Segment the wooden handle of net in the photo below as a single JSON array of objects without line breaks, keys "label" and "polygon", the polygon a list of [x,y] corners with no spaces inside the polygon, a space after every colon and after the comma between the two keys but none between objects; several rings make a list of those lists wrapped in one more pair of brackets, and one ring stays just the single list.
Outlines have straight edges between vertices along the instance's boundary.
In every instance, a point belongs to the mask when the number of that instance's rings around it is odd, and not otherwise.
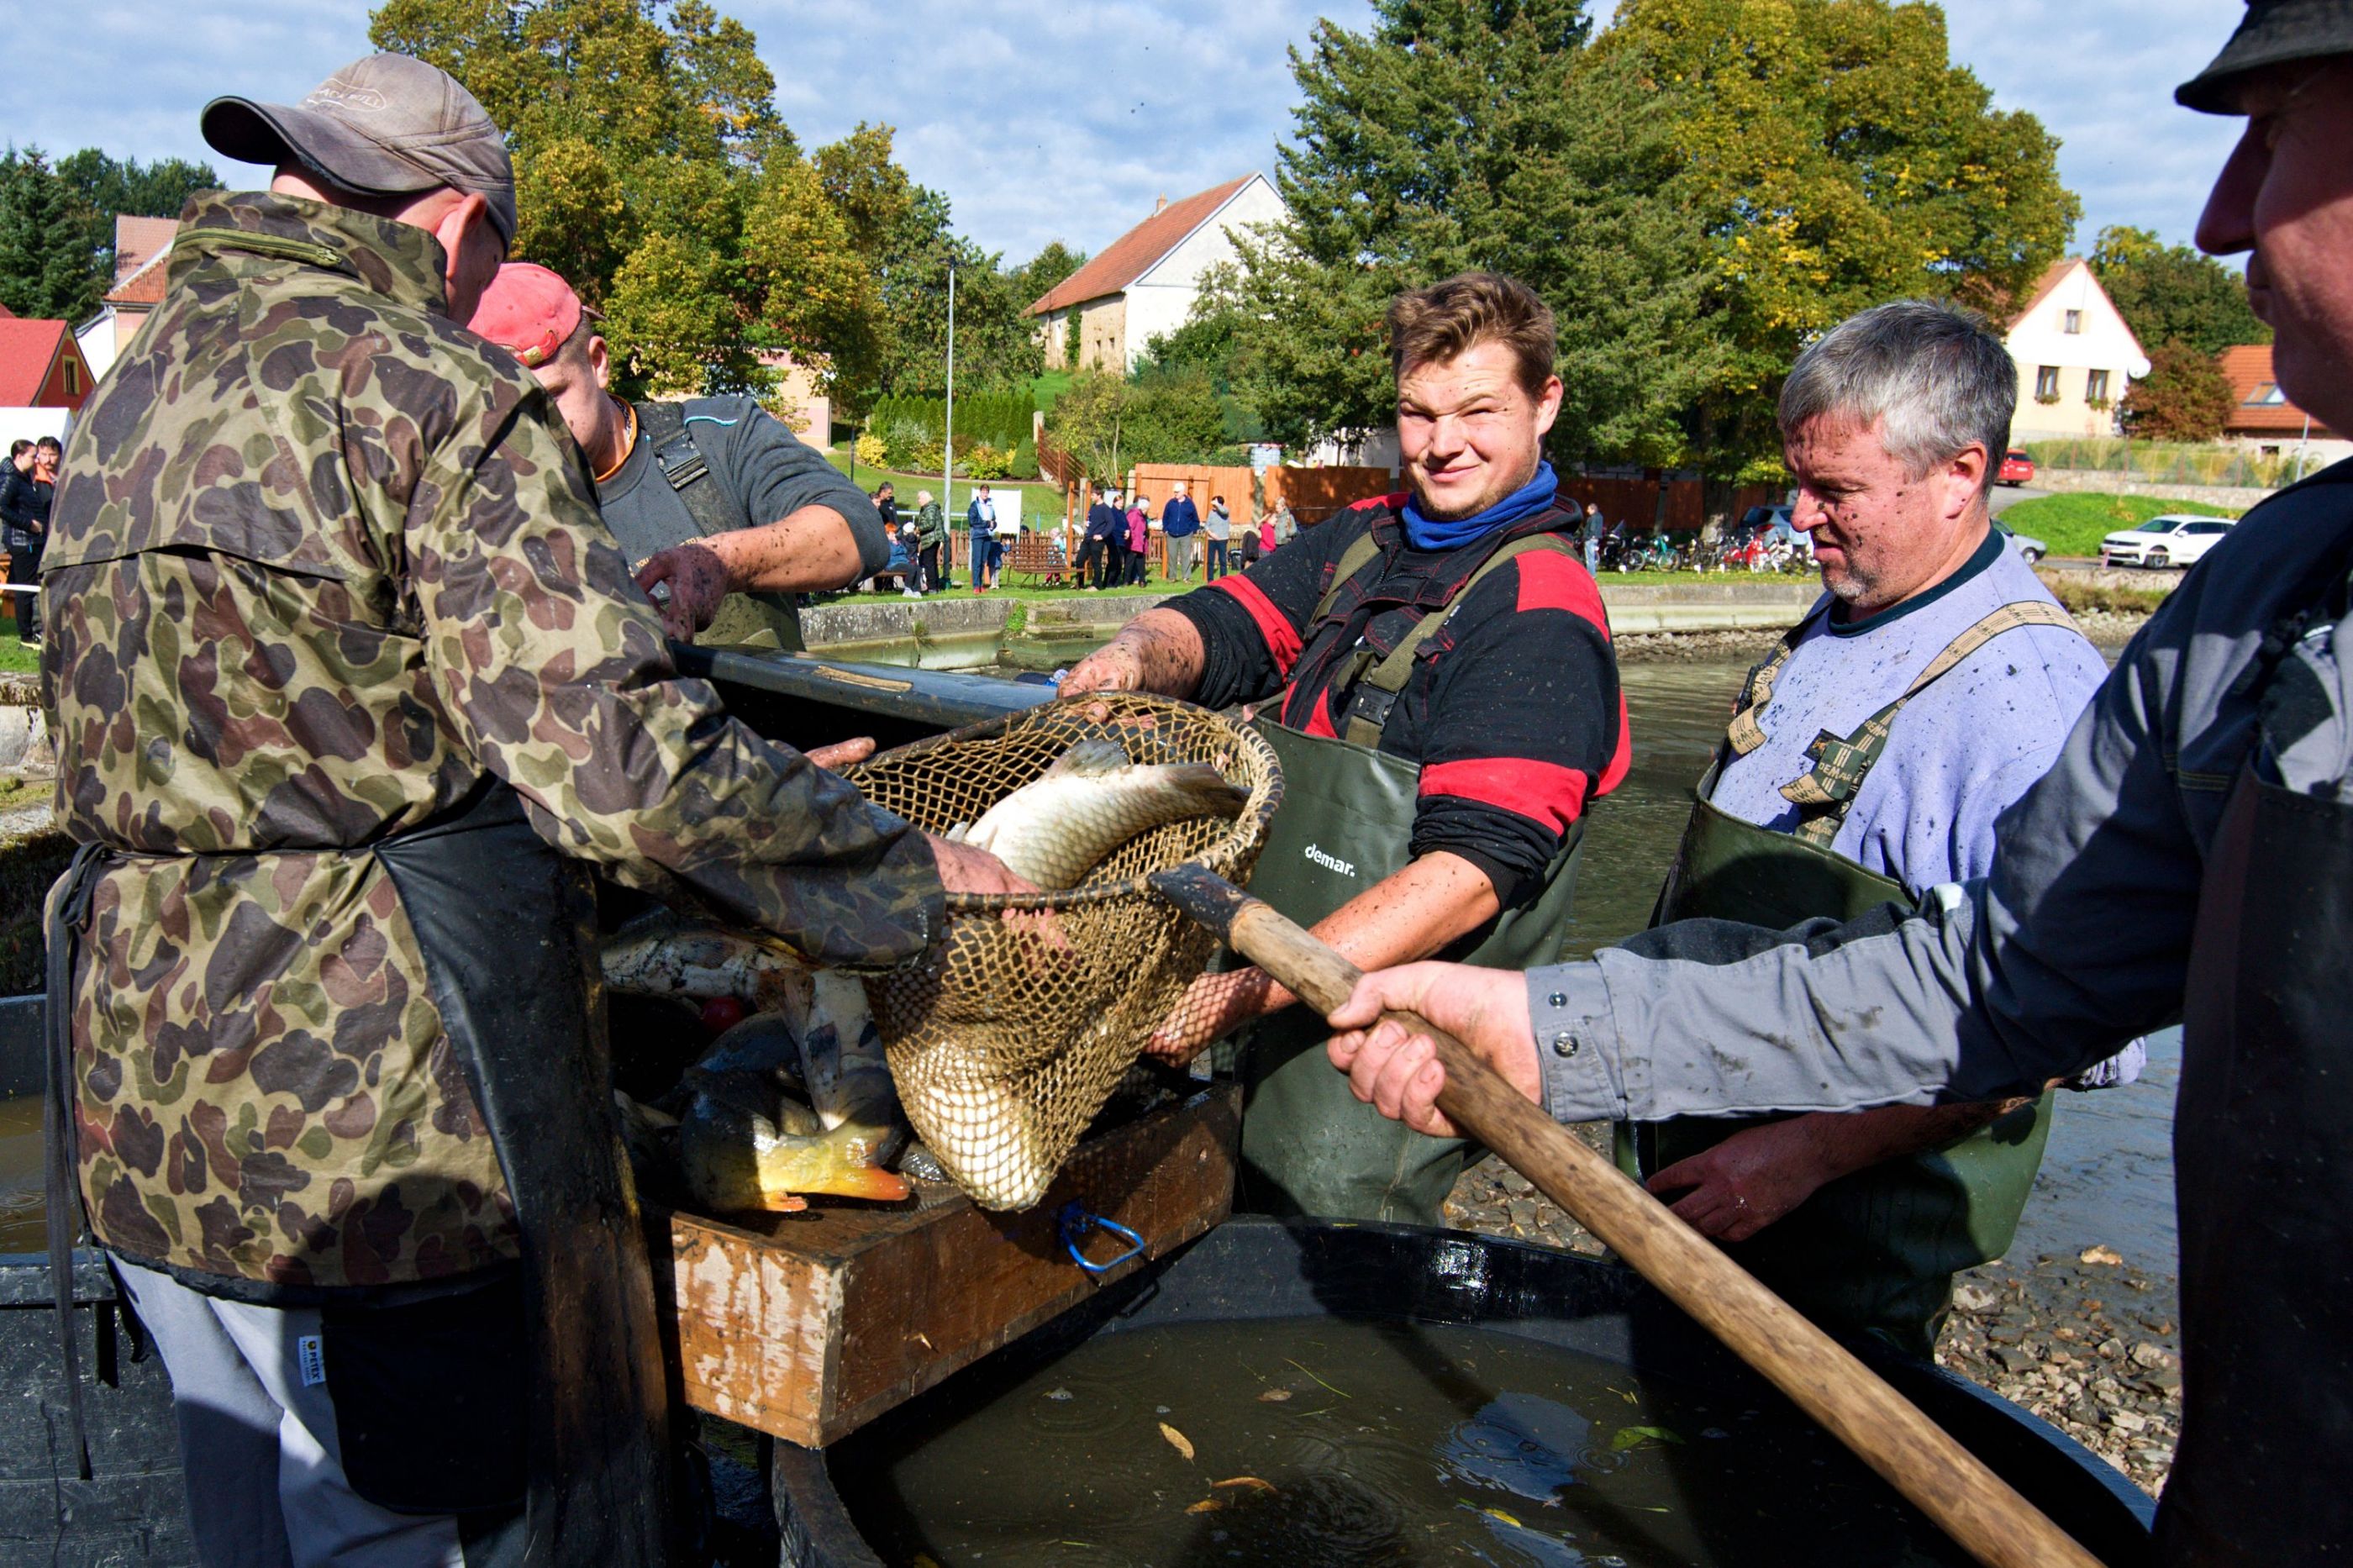
[{"label": "wooden handle of net", "polygon": [[[1447,1079],[1438,1106],[1454,1123],[1500,1156],[1780,1390],[1983,1563],[1994,1568],[2099,1568],[2098,1561],[1874,1373],[1564,1127],[1555,1122],[1458,1040],[1413,1015],[1391,1015],[1435,1042]],[[1181,867],[1149,878],[1155,890],[1326,1016],[1345,1003],[1362,974],[1346,958],[1269,907],[1199,867]]]}]

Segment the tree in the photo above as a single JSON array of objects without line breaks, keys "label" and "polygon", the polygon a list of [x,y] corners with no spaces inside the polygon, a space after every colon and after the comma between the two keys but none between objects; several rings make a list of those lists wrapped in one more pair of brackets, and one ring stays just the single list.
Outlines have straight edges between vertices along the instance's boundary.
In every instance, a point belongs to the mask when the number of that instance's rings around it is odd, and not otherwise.
[{"label": "tree", "polygon": [[1073,250],[1058,238],[1050,241],[1029,261],[1015,270],[1017,291],[1025,297],[1025,310],[1084,266],[1089,258],[1085,253]]},{"label": "tree", "polygon": [[2221,435],[2234,405],[2231,384],[2212,358],[2190,344],[2174,341],[2149,351],[2151,367],[2147,375],[2131,383],[2119,408],[2119,420],[2127,436],[2144,439],[2190,442],[2212,441]]},{"label": "tree", "polygon": [[90,226],[74,191],[37,149],[0,153],[0,304],[20,316],[74,321],[89,313],[101,291],[97,282],[96,258],[89,244]]},{"label": "tree", "polygon": [[115,261],[115,218],[123,216],[177,218],[189,199],[200,192],[219,187],[219,176],[210,165],[173,158],[142,165],[134,159],[117,161],[101,151],[85,148],[59,161],[56,172],[72,188],[86,215],[87,243],[94,258],[93,269],[100,296],[111,286]]},{"label": "tree", "polygon": [[1662,91],[1638,71],[1596,60],[1585,47],[1589,26],[1580,0],[1376,0],[1373,27],[1362,35],[1323,22],[1292,64],[1303,95],[1294,139],[1280,154],[1277,179],[1292,216],[1277,233],[1243,238],[1234,314],[1236,388],[1273,437],[1292,446],[1388,423],[1395,410],[1383,316],[1393,294],[1472,268],[1499,270],[1528,282],[1556,311],[1568,406],[1553,440],[1559,454],[1668,461],[1685,445],[1678,416],[1705,387],[1717,357],[1704,323],[1704,237],[1694,211],[1672,189],[1678,165]]},{"label": "tree", "polygon": [[1712,471],[1725,472],[1776,453],[1772,396],[1797,352],[1811,335],[1865,307],[1905,295],[1951,299],[1999,313],[2015,300],[2065,245],[2081,206],[2057,179],[2055,139],[2029,113],[1995,110],[1985,85],[1949,59],[1943,14],[1936,6],[1877,0],[1624,0],[1595,52],[1630,63],[1647,79],[1672,91],[1678,190],[1702,216],[1713,265],[1707,295],[1726,357],[1693,416],[1694,443]]},{"label": "tree", "polygon": [[1049,420],[1051,440],[1096,479],[1117,481],[1134,459],[1125,438],[1132,389],[1124,378],[1106,370],[1081,370],[1057,400]]},{"label": "tree", "polygon": [[825,377],[832,353],[871,359],[871,285],[848,282],[847,228],[774,106],[774,82],[747,28],[696,0],[388,0],[371,16],[371,38],[380,47],[419,56],[457,75],[505,130],[516,167],[520,224],[513,253],[556,269],[606,321],[624,392],[767,390],[775,377],[759,361],[761,350],[786,348]]},{"label": "tree", "polygon": [[2213,258],[2186,245],[2164,246],[2150,230],[2112,226],[2102,230],[2089,260],[2094,272],[2146,349],[2179,341],[2210,356],[2234,345],[2270,342],[2272,331],[2253,313],[2242,279]]}]

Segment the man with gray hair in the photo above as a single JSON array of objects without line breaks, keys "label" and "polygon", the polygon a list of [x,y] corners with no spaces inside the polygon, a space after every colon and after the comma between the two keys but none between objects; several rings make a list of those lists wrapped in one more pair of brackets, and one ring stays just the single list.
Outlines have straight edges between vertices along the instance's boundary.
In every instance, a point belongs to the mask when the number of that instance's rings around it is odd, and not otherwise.
[{"label": "man with gray hair", "polygon": [[[1907,300],[1871,309],[1834,327],[1798,360],[1778,409],[1788,466],[1799,483],[1792,523],[1810,535],[1827,593],[1747,680],[1659,904],[1658,921],[1708,917],[1782,928],[1819,917],[1850,918],[1891,900],[1909,908],[1932,887],[1982,875],[1993,858],[1995,816],[2048,769],[2105,672],[2104,661],[1989,519],[1988,481],[2007,444],[2017,380],[2007,351],[1976,318],[1941,303]],[[1691,1118],[1620,1126],[1620,1162],[1800,1309],[1837,1330],[1875,1334],[1925,1357],[1949,1303],[1952,1273],[2002,1255],[2030,1189],[2049,1129],[2050,1096],[2036,1100],[1750,1119]]]}]

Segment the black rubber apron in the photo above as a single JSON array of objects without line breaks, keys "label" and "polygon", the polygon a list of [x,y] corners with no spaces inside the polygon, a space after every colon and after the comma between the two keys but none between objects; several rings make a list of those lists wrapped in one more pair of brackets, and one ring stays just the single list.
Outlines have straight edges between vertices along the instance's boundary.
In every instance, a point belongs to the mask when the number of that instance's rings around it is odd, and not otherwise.
[{"label": "black rubber apron", "polygon": [[[1294,1005],[1255,1025],[1244,1037],[1238,1061],[1246,1096],[1241,1141],[1243,1202],[1257,1211],[1442,1226],[1444,1201],[1465,1164],[1469,1143],[1418,1134],[1356,1100],[1345,1076],[1332,1070],[1322,1048],[1331,1030],[1311,1009]],[[1364,669],[1344,700],[1343,739],[1308,735],[1261,716],[1254,725],[1273,747],[1283,770],[1285,795],[1251,878],[1250,892],[1301,925],[1310,926],[1407,865],[1419,795],[1419,763],[1377,750],[1396,697],[1451,611],[1480,579],[1531,548],[1574,552],[1555,534],[1525,536],[1499,548],[1445,605],[1431,609],[1388,658]],[[1567,933],[1582,822],[1573,826],[1552,861],[1510,909],[1433,957],[1514,970],[1556,961]],[[1323,620],[1340,587],[1377,555],[1354,547],[1343,559],[1310,626]]]},{"label": "black rubber apron", "polygon": [[[2046,1095],[1941,1148],[1900,1157],[1825,1184],[1795,1210],[1726,1252],[1807,1315],[1841,1331],[1872,1333],[1917,1355],[1928,1356],[1949,1305],[1952,1275],[2004,1255],[2010,1244],[2047,1142],[2052,1098]],[[1725,761],[1764,742],[1755,719],[1805,624],[1792,629],[1778,654],[1750,676],[1720,753],[1698,786],[1692,814],[1651,922],[1711,917],[1781,930],[1816,918],[1845,922],[1885,903],[1915,904],[1903,884],[1828,847],[1906,701],[2003,629],[2049,622],[2048,607],[2034,604],[2032,615],[1995,613],[1950,644],[1902,696],[1847,738],[1824,733],[1815,743],[1816,768],[1783,791],[1799,805],[1804,826],[1798,834],[1767,829],[1722,811],[1709,799]],[[1640,1179],[1704,1151],[1741,1130],[1785,1119],[1770,1116],[1681,1119],[1617,1128],[1618,1163]]]},{"label": "black rubber apron", "polygon": [[2346,1021],[2353,1016],[2353,807],[2266,784],[2242,769],[2207,857],[2185,997],[2184,1056],[2174,1135],[2179,1218],[2185,1426],[2157,1523],[2161,1563],[2235,1565],[2353,1561],[2353,1059]]},{"label": "black rubber apron", "polygon": [[[512,788],[491,780],[438,820],[370,847],[390,874],[423,951],[430,992],[491,1137],[521,1226],[531,1352],[525,1563],[534,1568],[654,1568],[668,1561],[666,1531],[671,1528],[666,1389],[642,1224],[615,1123],[595,942],[593,886],[585,868],[560,856],[532,830]],[[53,1086],[71,1084],[68,1013],[74,946],[86,913],[89,876],[107,859],[103,851],[85,850],[51,901],[49,1000]],[[52,1190],[52,1259],[68,1211],[80,1218],[75,1180],[63,1205]],[[53,1094],[51,1118],[69,1135],[70,1087]],[[52,1171],[72,1171],[74,1155],[63,1136],[54,1145]]]}]

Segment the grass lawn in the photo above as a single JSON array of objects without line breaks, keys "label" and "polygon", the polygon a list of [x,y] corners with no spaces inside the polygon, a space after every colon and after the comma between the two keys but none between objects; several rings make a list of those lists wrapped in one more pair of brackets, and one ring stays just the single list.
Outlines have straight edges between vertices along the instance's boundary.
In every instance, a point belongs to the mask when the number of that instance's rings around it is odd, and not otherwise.
[{"label": "grass lawn", "polygon": [[1061,394],[1069,388],[1072,379],[1072,373],[1068,370],[1045,372],[1032,382],[1031,385],[1039,408],[1050,413]]},{"label": "grass lawn", "polygon": [[0,673],[37,673],[38,668],[38,650],[26,648],[21,642],[12,622],[5,631],[0,631]]},{"label": "grass lawn", "polygon": [[2006,509],[2000,521],[2013,531],[2044,540],[2052,555],[2097,556],[2101,539],[2109,532],[2137,526],[2164,513],[2189,513],[2225,517],[2240,515],[2229,509],[2192,501],[2128,495],[2087,492],[2055,494],[2021,501]]}]

